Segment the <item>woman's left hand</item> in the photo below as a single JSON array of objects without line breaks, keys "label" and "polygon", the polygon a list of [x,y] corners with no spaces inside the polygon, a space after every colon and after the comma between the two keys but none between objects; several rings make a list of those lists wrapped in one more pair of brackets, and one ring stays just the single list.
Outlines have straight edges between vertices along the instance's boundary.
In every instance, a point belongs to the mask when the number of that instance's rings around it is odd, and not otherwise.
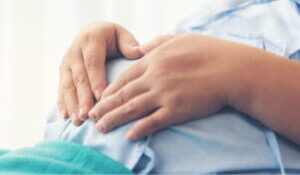
[{"label": "woman's left hand", "polygon": [[201,118],[216,112],[229,103],[234,96],[244,92],[244,87],[249,87],[249,79],[253,76],[250,70],[256,63],[256,58],[239,58],[239,51],[244,49],[247,53],[258,49],[249,49],[249,46],[244,45],[195,34],[181,34],[179,35],[161,37],[144,46],[141,46],[141,51],[148,52],[144,57],[126,71],[118,80],[107,87],[103,93],[101,99],[93,108],[89,113],[90,117],[97,121],[97,129],[103,132],[107,132],[118,126],[122,125],[131,121],[139,119],[129,131],[125,137],[129,140],[136,140],[149,135],[154,132],[172,125]]}]

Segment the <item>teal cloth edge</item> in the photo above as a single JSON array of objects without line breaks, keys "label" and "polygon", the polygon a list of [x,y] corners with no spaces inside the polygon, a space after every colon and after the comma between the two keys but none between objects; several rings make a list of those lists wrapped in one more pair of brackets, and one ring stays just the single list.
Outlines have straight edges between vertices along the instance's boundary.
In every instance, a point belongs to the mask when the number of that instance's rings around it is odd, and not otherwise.
[{"label": "teal cloth edge", "polygon": [[1,156],[9,152],[9,150],[0,149],[0,156]]},{"label": "teal cloth edge", "polygon": [[50,141],[46,142],[43,142],[32,147],[12,151],[0,150],[0,174],[69,174],[133,174],[133,172],[126,168],[126,167],[105,155],[91,148],[86,147],[77,143],[70,142],[64,141]]}]

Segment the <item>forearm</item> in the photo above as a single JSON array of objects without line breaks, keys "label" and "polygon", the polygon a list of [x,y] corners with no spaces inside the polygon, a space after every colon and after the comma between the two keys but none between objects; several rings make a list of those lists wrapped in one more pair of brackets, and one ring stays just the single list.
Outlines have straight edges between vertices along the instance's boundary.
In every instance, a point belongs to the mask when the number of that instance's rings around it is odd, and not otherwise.
[{"label": "forearm", "polygon": [[[255,66],[249,67],[248,72],[244,78],[241,76],[240,82],[245,82],[240,84],[241,90],[236,91],[239,93],[232,102],[232,106],[238,110],[254,117],[272,129],[298,143],[300,143],[300,68],[300,63],[286,59],[276,55],[263,51],[258,51],[259,54],[255,55],[259,57]],[[249,87],[242,87],[245,85]]]}]

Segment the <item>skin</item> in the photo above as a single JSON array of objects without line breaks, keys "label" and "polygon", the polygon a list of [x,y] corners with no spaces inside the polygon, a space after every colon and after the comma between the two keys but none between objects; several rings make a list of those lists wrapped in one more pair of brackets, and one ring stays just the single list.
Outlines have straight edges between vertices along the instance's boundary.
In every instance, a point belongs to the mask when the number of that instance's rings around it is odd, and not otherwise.
[{"label": "skin", "polygon": [[259,49],[238,43],[222,40],[196,34],[182,34],[176,35],[161,36],[146,44],[138,47],[139,52],[144,55],[140,60],[103,91],[101,99],[89,112],[89,116],[97,122],[96,127],[102,132],[107,132],[133,120],[138,120],[125,136],[129,140],[135,140],[140,139],[169,126],[188,121],[202,118],[217,111],[226,106],[232,107],[259,120],[267,126],[297,143],[300,143],[300,127],[300,113],[298,109],[300,101],[300,84],[298,80],[300,76],[300,64],[295,62]]},{"label": "skin", "polygon": [[114,57],[123,56],[129,59],[135,59],[141,57],[142,55],[138,48],[139,44],[131,33],[130,33],[124,28],[117,24],[105,22],[91,24],[82,30],[78,36],[77,36],[64,56],[60,68],[60,82],[58,104],[61,115],[65,118],[71,117],[74,124],[78,125],[88,117],[88,113],[94,104],[94,100],[99,101],[103,91],[106,86],[105,69],[105,60]]}]

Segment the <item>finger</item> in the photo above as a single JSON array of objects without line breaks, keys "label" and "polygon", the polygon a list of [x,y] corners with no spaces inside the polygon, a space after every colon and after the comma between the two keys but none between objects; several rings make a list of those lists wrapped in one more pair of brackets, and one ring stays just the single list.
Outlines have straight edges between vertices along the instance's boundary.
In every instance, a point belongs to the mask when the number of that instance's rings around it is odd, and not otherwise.
[{"label": "finger", "polygon": [[160,45],[169,40],[173,38],[175,36],[173,35],[162,35],[164,36],[159,36],[155,38],[149,42],[145,44],[139,46],[139,49],[141,53],[145,55],[146,54]]},{"label": "finger", "polygon": [[67,119],[68,117],[67,109],[65,104],[64,99],[63,89],[61,83],[60,83],[58,95],[58,106],[60,114],[64,119]]},{"label": "finger", "polygon": [[142,76],[145,71],[145,67],[141,60],[139,62],[130,67],[114,82],[107,87],[104,91],[101,98],[101,99],[105,100],[104,99],[113,94],[123,87],[125,87],[125,85],[138,78]]},{"label": "finger", "polygon": [[88,111],[92,108],[93,104],[93,95],[91,90],[89,81],[83,61],[81,57],[77,56],[77,57],[73,59],[73,62],[71,68],[73,81],[76,87],[77,98],[78,102],[78,106],[79,110],[78,116],[83,122],[88,116]]},{"label": "finger", "polygon": [[67,108],[68,113],[72,120],[75,125],[79,125],[81,122],[81,121],[78,117],[78,106],[77,97],[76,88],[73,82],[72,77],[71,70],[64,70],[63,75],[64,73],[64,78],[62,81],[62,85],[64,97],[65,104]]},{"label": "finger", "polygon": [[155,96],[151,93],[144,93],[144,94],[137,96],[121,106],[106,114],[97,122],[96,126],[99,131],[103,132],[107,132],[111,130],[116,127],[120,126],[129,122],[136,119],[143,117],[143,116],[148,114],[152,111],[156,109],[158,106],[155,101]]},{"label": "finger", "polygon": [[131,59],[135,59],[140,57],[143,56],[143,55],[138,48],[139,44],[135,37],[126,29],[120,26],[117,26],[116,28],[116,32],[118,40],[118,48],[119,48],[122,55],[127,58]]},{"label": "finger", "polygon": [[92,40],[94,41],[90,41],[90,42],[86,48],[82,49],[84,61],[85,66],[90,84],[91,89],[93,93],[93,94],[97,101],[100,100],[103,91],[106,86],[105,64],[106,54],[106,46],[105,42],[98,40]]},{"label": "finger", "polygon": [[102,116],[116,108],[127,102],[131,99],[147,91],[148,91],[148,89],[145,85],[140,79],[133,81],[109,97],[103,99],[96,104],[91,111],[90,110],[89,116],[95,120],[97,120]]},{"label": "finger", "polygon": [[133,126],[127,133],[125,136],[126,139],[132,141],[140,139],[153,133],[159,130],[168,126],[169,126],[168,118],[170,118],[170,113],[164,108],[160,108],[157,110],[152,114],[151,114],[136,122]]}]

